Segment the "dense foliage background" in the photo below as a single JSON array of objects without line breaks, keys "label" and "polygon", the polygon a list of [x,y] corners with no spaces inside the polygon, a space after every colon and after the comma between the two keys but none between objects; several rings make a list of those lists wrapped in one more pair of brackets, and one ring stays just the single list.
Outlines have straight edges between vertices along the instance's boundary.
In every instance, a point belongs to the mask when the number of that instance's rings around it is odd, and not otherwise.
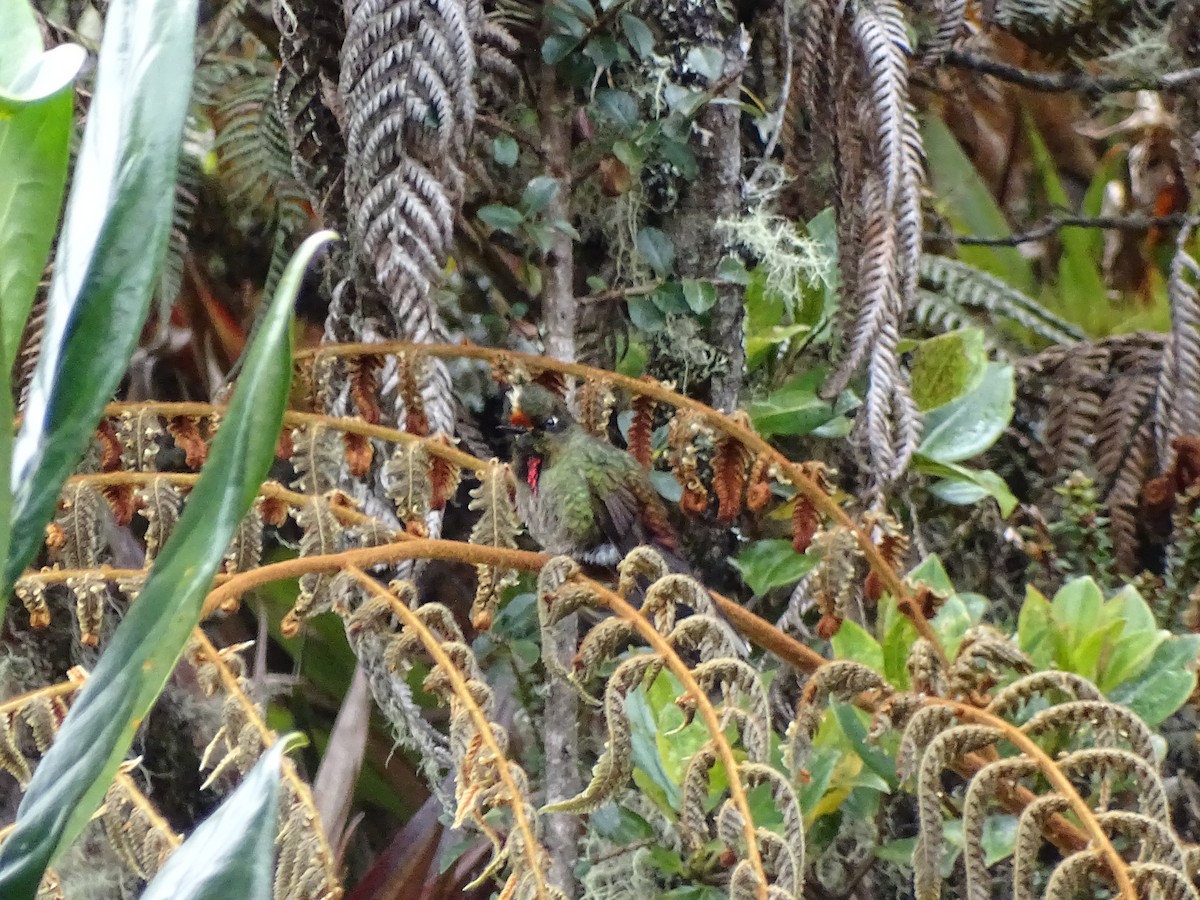
[{"label": "dense foliage background", "polygon": [[[1200,6],[1193,0],[935,0],[544,0],[231,0],[0,0],[0,418],[17,424],[0,435],[0,603],[0,896],[88,898],[780,897],[1200,897],[1200,788],[1195,691],[1200,615],[1200,280],[1194,190],[1200,142]],[[586,430],[632,453],[668,504],[696,578],[668,574],[654,551],[635,550],[611,573],[540,554],[515,509],[504,393],[532,380],[567,398]]]}]

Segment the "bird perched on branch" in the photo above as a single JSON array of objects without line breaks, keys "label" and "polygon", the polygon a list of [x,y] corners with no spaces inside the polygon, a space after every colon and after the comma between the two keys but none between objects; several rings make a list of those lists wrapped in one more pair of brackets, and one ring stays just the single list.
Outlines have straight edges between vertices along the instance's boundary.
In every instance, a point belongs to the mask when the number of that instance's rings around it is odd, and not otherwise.
[{"label": "bird perched on branch", "polygon": [[[691,569],[682,555],[680,542],[646,470],[628,453],[592,435],[578,423],[562,400],[538,384],[525,384],[514,388],[511,399],[510,429],[519,432],[513,447],[513,466],[517,482],[517,508],[531,534],[549,554],[570,556],[579,562],[607,569],[613,568],[634,548],[645,545],[656,549],[671,573],[691,575]],[[750,646],[716,613],[734,653],[744,658]],[[643,600],[643,591],[639,585],[627,599],[639,606]]]},{"label": "bird perched on branch", "polygon": [[664,506],[643,467],[628,453],[588,433],[574,418],[563,400],[537,384],[525,384],[515,387],[511,396],[511,429],[518,432],[513,449],[513,466],[517,482],[517,507],[529,531],[549,554],[570,556],[580,562],[607,568],[614,567],[632,548],[647,544],[658,551],[672,572],[691,574],[681,553],[679,537],[670,524]]}]

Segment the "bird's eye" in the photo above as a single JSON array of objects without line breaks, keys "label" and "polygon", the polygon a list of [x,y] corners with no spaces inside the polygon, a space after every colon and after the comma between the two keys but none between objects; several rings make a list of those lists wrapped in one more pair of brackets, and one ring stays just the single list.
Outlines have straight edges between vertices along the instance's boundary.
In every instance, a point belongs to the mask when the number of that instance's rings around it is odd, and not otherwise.
[{"label": "bird's eye", "polygon": [[553,430],[557,428],[559,424],[558,416],[551,416],[545,420],[545,427],[548,429]]}]

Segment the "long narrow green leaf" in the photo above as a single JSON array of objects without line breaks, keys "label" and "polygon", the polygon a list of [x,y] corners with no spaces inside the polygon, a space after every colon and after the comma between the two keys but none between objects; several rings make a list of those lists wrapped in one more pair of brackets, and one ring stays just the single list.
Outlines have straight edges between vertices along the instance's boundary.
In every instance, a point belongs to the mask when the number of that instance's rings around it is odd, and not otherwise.
[{"label": "long narrow green leaf", "polygon": [[29,0],[0,0],[0,91],[0,320],[4,333],[0,345],[0,367],[11,368],[55,232],[65,184],[73,98],[69,87],[87,56],[78,45],[65,45],[46,54]]},{"label": "long narrow green leaf", "polygon": [[172,855],[141,896],[142,900],[271,900],[273,886],[274,848],[279,818],[279,790],[284,751],[300,742],[298,734],[292,734],[281,739],[261,758],[235,791],[221,805]]},{"label": "long narrow green leaf", "polygon": [[204,600],[227,547],[269,469],[288,396],[291,376],[291,312],[307,263],[332,232],[322,232],[309,238],[290,262],[250,350],[231,403],[200,476],[174,532],[157,559],[143,590],[120,624],[99,663],[76,700],[53,745],[39,765],[20,805],[14,830],[0,849],[0,896],[7,900],[33,898],[45,868],[80,832],[97,809],[142,720],[166,683],[199,619]]},{"label": "long narrow green leaf", "polygon": [[[1110,308],[1105,282],[1100,269],[1101,257],[1093,253],[1092,239],[1085,229],[1064,229],[1059,235],[1063,250],[1059,263],[1059,278],[1054,295],[1058,312],[1079,325],[1092,336],[1105,334],[1104,321]],[[1071,202],[1060,178],[1055,161],[1032,116],[1025,110],[1022,114],[1034,169],[1041,178],[1046,197],[1050,204],[1060,210],[1071,210]]]},{"label": "long narrow green leaf", "polygon": [[0,614],[8,600],[9,586],[35,553],[64,479],[83,453],[102,410],[118,384],[138,340],[169,235],[181,137],[190,92],[197,0],[117,0],[109,5],[94,94],[58,248],[39,360],[31,383],[21,428],[14,445],[11,479],[14,503],[12,541],[0,589]]},{"label": "long narrow green leaf", "polygon": [[[1007,237],[1011,231],[1005,216],[973,164],[947,126],[938,118],[931,116],[922,122],[922,135],[927,158],[927,169],[940,210],[956,231],[991,237]],[[1002,279],[1020,291],[1031,293],[1035,284],[1031,266],[1017,248],[965,246],[958,249],[958,256],[965,261]]]}]

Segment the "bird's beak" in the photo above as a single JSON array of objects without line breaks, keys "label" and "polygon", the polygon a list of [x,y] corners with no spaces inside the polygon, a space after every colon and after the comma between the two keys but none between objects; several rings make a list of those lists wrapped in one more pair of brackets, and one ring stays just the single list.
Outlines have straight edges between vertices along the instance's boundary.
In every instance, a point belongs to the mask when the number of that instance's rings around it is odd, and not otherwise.
[{"label": "bird's beak", "polygon": [[518,407],[514,407],[510,415],[509,424],[502,424],[497,427],[497,430],[505,434],[522,434],[527,432],[532,429],[533,424],[527,415]]}]

